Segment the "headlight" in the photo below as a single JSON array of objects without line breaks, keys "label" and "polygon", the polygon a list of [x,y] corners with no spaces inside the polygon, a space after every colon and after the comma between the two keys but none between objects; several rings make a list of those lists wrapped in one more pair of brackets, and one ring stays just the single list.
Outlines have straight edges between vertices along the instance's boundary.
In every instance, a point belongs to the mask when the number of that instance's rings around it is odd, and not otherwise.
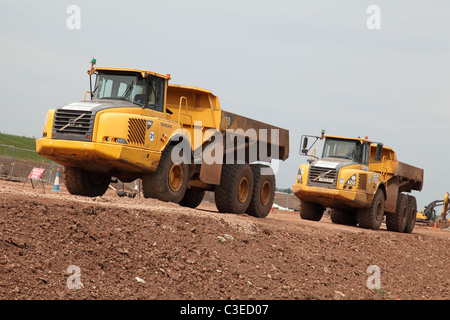
[{"label": "headlight", "polygon": [[127,141],[125,139],[121,138],[116,138],[115,141],[116,143],[127,144]]}]

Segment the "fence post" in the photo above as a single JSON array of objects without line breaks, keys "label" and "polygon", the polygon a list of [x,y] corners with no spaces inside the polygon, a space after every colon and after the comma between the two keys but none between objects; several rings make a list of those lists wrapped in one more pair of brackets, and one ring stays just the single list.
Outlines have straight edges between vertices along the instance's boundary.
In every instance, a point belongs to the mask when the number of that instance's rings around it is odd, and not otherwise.
[{"label": "fence post", "polygon": [[52,179],[53,169],[53,163],[51,159],[50,162],[50,167],[48,179],[47,183],[50,184]]},{"label": "fence post", "polygon": [[10,170],[9,180],[12,180],[12,175],[15,163],[14,162],[15,155],[16,149],[16,147],[15,146],[11,146],[13,147],[13,153],[11,161],[11,165]]}]

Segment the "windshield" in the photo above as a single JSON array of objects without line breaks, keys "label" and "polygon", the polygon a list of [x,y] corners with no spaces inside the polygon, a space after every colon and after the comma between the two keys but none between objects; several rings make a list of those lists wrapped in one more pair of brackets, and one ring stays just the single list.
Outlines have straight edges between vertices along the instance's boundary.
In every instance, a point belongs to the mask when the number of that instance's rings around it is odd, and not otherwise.
[{"label": "windshield", "polygon": [[333,139],[327,138],[324,147],[322,156],[323,158],[327,157],[331,157],[344,158],[350,159],[360,163],[362,162],[363,150],[363,145],[358,141],[353,140]]},{"label": "windshield", "polygon": [[142,77],[135,75],[125,75],[103,74],[104,73],[97,75],[96,85],[94,92],[94,99],[113,99],[126,100],[141,106],[144,104],[146,94],[145,90],[146,86],[146,81]]}]

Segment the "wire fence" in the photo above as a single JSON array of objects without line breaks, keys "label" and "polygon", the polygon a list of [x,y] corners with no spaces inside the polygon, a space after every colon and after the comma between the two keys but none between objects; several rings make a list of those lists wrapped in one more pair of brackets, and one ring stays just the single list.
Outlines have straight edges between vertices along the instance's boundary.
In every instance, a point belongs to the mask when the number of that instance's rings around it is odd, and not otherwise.
[{"label": "wire fence", "polygon": [[275,192],[274,203],[275,204],[280,207],[283,208],[290,210],[298,211],[299,209],[299,199],[292,193]]},{"label": "wire fence", "polygon": [[8,180],[19,181],[25,181],[29,175],[33,168],[41,168],[45,169],[42,179],[46,184],[53,184],[57,174],[63,167],[59,164],[42,157],[34,150],[24,149],[13,146],[0,144],[0,178]]}]

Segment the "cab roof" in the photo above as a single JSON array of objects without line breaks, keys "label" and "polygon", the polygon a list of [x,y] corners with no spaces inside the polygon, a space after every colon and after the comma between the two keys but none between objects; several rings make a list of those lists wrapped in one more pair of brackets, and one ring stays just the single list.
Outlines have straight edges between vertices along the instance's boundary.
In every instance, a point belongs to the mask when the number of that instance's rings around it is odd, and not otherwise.
[{"label": "cab roof", "polygon": [[[360,143],[367,142],[369,142],[371,145],[371,147],[376,147],[377,143],[367,139],[350,137],[345,137],[337,136],[325,135],[325,138],[329,138],[340,139],[349,140],[360,141]],[[383,145],[383,148],[389,150],[394,150],[390,147],[388,147]]]},{"label": "cab roof", "polygon": [[[140,73],[144,78],[149,75],[152,75],[160,77],[168,80],[171,79],[170,74],[166,74],[166,75],[150,71],[142,70],[138,69],[120,68],[98,67],[94,67],[93,69],[89,70],[89,73],[92,74],[97,71],[104,71],[123,72]],[[213,95],[211,91],[209,90],[197,87],[184,85],[174,84],[169,84],[169,87],[183,89],[181,90],[197,91]]]},{"label": "cab roof", "polygon": [[93,67],[95,68],[91,68],[87,73],[92,74],[97,71],[104,71],[123,72],[140,73],[144,78],[148,76],[148,75],[152,75],[163,78],[167,80],[171,79],[170,74],[166,74],[166,75],[150,71],[136,69],[120,68],[99,67]]},{"label": "cab roof", "polygon": [[335,136],[329,135],[325,135],[325,138],[341,139],[346,140],[351,140],[360,141],[360,143],[367,142],[371,143],[372,141],[367,139],[359,138],[349,137]]}]

